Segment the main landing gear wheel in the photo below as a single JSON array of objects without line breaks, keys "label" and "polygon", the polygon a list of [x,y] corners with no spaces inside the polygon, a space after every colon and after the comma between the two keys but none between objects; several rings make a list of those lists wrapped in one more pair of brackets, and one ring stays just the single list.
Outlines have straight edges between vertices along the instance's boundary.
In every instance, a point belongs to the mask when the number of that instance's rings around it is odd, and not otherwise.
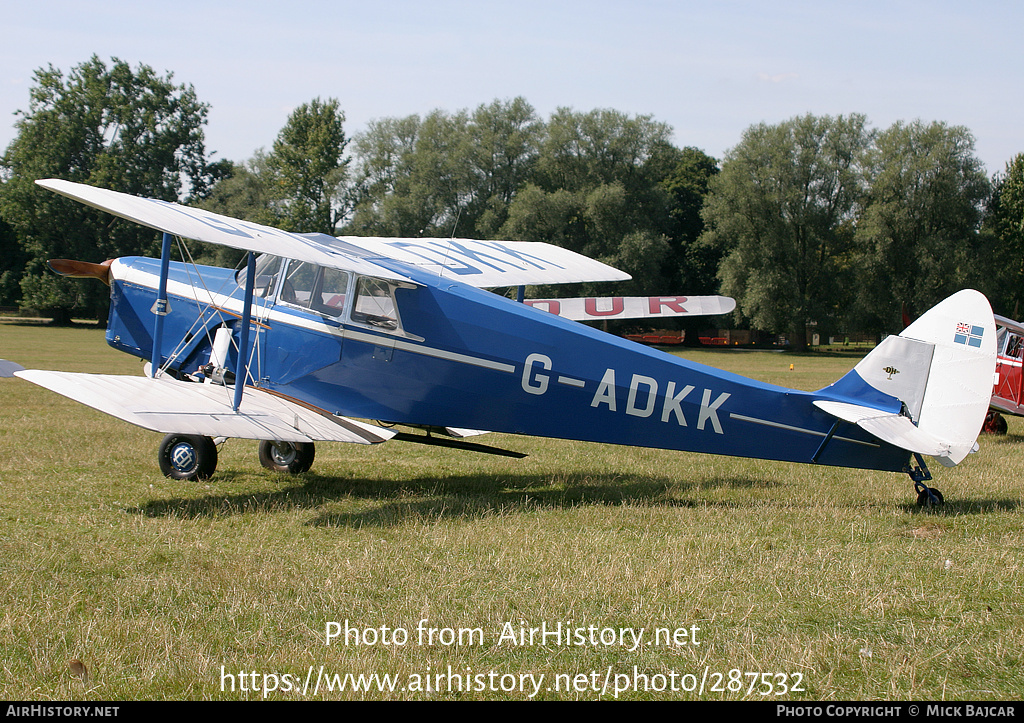
[{"label": "main landing gear wheel", "polygon": [[1002,435],[1007,434],[1008,429],[1008,425],[1005,419],[997,412],[990,409],[985,418],[982,428],[982,432],[991,434]]},{"label": "main landing gear wheel", "polygon": [[314,443],[271,441],[260,441],[259,450],[259,458],[262,466],[273,471],[294,474],[306,472],[311,468],[315,455],[315,448]]},{"label": "main landing gear wheel", "polygon": [[159,447],[158,459],[161,470],[165,476],[173,479],[189,481],[203,480],[212,476],[216,468],[218,455],[216,445],[210,437],[196,435],[168,434],[164,438]]}]

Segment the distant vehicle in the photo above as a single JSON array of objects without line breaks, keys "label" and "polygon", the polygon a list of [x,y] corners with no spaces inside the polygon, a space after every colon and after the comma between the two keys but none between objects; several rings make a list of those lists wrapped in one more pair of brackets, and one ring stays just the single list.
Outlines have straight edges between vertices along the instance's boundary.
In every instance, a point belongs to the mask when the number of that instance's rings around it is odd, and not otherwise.
[{"label": "distant vehicle", "polygon": [[[38,184],[87,204],[163,232],[162,259],[127,257],[100,264],[55,260],[51,266],[64,275],[100,278],[111,286],[107,342],[115,348],[151,361],[144,377],[15,369],[16,375],[136,425],[166,434],[157,455],[164,474],[183,481],[209,477],[216,469],[218,441],[231,437],[260,440],[260,460],[267,468],[295,474],[311,468],[315,441],[375,443],[396,439],[502,452],[458,439],[490,431],[909,473],[921,504],[940,504],[943,496],[923,483],[931,479],[922,454],[953,467],[973,450],[989,404],[996,355],[994,318],[987,299],[977,291],[963,290],[940,303],[897,336],[888,337],[841,379],[815,393],[786,389],[688,361],[569,320],[610,316],[633,307],[649,313],[690,312],[683,297],[599,300],[549,300],[521,303],[483,290],[491,288],[523,286],[629,279],[627,273],[549,244],[455,239],[340,238],[290,233],[183,206],[54,179]],[[247,250],[246,267],[239,272],[170,261],[172,235]],[[397,432],[395,424],[428,430],[428,435]],[[732,304],[716,297],[706,302],[715,310]]]}]

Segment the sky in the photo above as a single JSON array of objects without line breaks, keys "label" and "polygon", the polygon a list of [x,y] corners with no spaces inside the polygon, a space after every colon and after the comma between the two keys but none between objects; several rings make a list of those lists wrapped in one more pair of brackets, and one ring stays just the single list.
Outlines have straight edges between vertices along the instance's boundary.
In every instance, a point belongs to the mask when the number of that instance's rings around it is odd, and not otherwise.
[{"label": "sky", "polygon": [[210,105],[205,142],[214,159],[247,160],[260,148],[269,149],[293,109],[316,98],[337,98],[346,116],[345,130],[351,138],[375,119],[468,109],[521,95],[544,119],[561,106],[581,111],[608,108],[670,124],[677,147],[694,146],[720,160],[751,124],[780,122],[799,115],[866,114],[871,127],[881,130],[898,121],[939,121],[968,128],[976,139],[975,152],[992,175],[1024,149],[1024,63],[1018,43],[1024,20],[1024,3],[1014,0],[966,2],[903,0],[819,1],[559,0],[303,1],[177,0],[171,4],[116,0],[33,0],[4,8],[0,49],[0,149],[16,137],[16,111],[27,109],[35,70],[53,66],[66,72],[94,56],[148,65],[160,74],[173,73],[175,83],[193,86],[200,101]]}]

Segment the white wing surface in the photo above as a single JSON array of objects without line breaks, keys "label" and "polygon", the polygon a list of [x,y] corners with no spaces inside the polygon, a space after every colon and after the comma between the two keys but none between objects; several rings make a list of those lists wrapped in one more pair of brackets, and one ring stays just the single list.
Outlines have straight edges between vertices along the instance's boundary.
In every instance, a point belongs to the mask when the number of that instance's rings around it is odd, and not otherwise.
[{"label": "white wing surface", "polygon": [[368,444],[383,442],[395,435],[392,431],[328,413],[315,407],[256,388],[247,389],[238,412],[231,410],[230,389],[213,385],[177,381],[166,377],[157,378],[34,370],[15,371],[15,375],[130,423],[157,432],[295,442],[332,441]]},{"label": "white wing surface", "polygon": [[541,242],[521,242],[490,240],[425,238],[387,238],[346,236],[338,239],[339,247],[349,246],[361,249],[371,258],[375,256],[393,259],[401,263],[419,267],[430,273],[481,288],[511,286],[630,280],[630,275],[617,269],[564,248]]},{"label": "white wing surface", "polygon": [[909,451],[929,455],[940,459],[949,459],[951,454],[951,445],[918,428],[909,417],[883,412],[874,408],[846,403],[821,400],[816,400],[813,405],[833,416],[859,426],[880,439]]},{"label": "white wing surface", "polygon": [[160,231],[185,238],[261,253],[268,253],[320,265],[396,281],[409,282],[407,277],[366,260],[366,253],[353,254],[332,245],[333,237],[315,234],[311,235],[296,234],[198,209],[168,202],[140,197],[57,179],[36,180],[42,187],[120,217]]},{"label": "white wing surface", "polygon": [[36,180],[38,185],[101,210],[165,233],[229,247],[276,255],[395,281],[410,282],[408,278],[373,262],[374,258],[390,259],[481,288],[528,285],[629,280],[628,274],[577,253],[547,243],[450,239],[349,237],[336,238],[320,234],[297,234],[174,203],[139,197],[58,179]]},{"label": "white wing surface", "polygon": [[717,296],[686,297],[682,296],[656,296],[652,297],[603,297],[548,299],[526,299],[524,303],[544,311],[575,321],[593,321],[615,319],[660,318],[686,316],[703,316],[729,313],[735,309],[735,300],[729,297]]}]

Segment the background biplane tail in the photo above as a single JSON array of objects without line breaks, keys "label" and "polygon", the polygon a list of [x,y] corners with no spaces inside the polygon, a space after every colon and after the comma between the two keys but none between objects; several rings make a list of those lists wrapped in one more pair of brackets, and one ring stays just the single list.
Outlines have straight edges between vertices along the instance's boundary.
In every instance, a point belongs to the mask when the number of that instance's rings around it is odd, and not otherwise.
[{"label": "background biplane tail", "polygon": [[[974,449],[990,402],[996,355],[995,325],[991,308],[985,296],[977,291],[963,290],[942,301],[909,326],[898,336],[889,336],[839,381],[822,391],[832,399],[815,401],[815,405],[835,417],[857,425],[884,441],[913,452],[933,456],[946,466],[956,465]],[[894,410],[886,398],[898,400],[901,408]]]}]

